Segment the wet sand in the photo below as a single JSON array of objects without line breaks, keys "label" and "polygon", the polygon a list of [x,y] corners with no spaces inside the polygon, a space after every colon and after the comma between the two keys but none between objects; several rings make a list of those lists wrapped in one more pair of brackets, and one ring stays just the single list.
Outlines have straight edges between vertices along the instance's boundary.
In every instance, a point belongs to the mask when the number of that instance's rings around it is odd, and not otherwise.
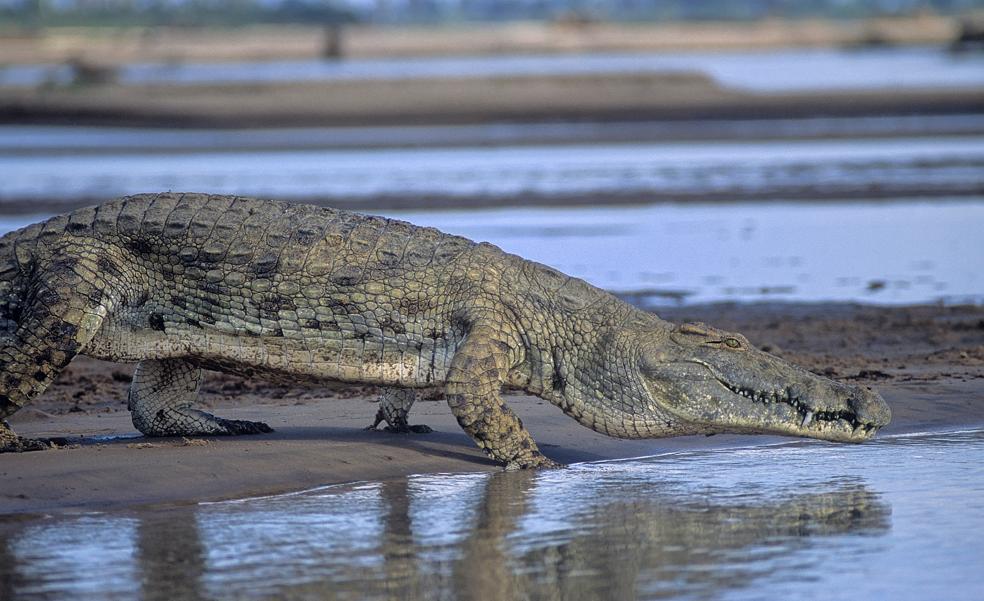
[{"label": "wet sand", "polygon": [[[0,514],[26,514],[94,511],[133,506],[188,503],[277,493],[348,481],[386,478],[414,473],[488,471],[500,469],[484,457],[456,425],[443,400],[422,400],[415,406],[411,422],[429,424],[436,432],[426,435],[400,435],[364,431],[376,412],[373,389],[332,386],[304,389],[210,373],[205,385],[206,402],[224,417],[265,420],[277,430],[273,435],[233,438],[145,439],[130,426],[124,400],[132,367],[77,359],[43,397],[10,420],[22,435],[67,437],[64,449],[0,457]],[[892,407],[895,418],[884,434],[932,430],[955,430],[984,425],[984,306],[929,306],[892,308],[831,304],[806,305],[757,304],[696,306],[660,311],[662,316],[673,321],[698,320],[741,331],[757,345],[828,377],[877,387]],[[564,462],[625,458],[691,448],[740,446],[780,440],[776,437],[725,436],[619,441],[591,432],[540,399],[511,395],[509,399],[547,455]]]}]

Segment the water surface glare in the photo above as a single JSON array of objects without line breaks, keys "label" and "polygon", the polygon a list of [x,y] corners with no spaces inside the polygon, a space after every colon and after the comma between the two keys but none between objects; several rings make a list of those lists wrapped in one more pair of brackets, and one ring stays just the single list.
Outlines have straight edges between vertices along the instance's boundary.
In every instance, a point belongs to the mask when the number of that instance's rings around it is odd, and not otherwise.
[{"label": "water surface glare", "polygon": [[850,301],[885,304],[980,302],[984,297],[984,249],[978,232],[984,231],[984,198],[960,200],[937,198],[907,203],[881,202],[669,204],[637,207],[545,208],[392,213],[399,218],[501,246],[504,250],[543,263],[617,293],[640,306],[649,307],[677,303],[778,300],[799,302]]},{"label": "water surface glare", "polygon": [[806,442],[732,449],[687,451],[637,460],[577,465],[565,470],[534,473],[420,475],[398,480],[331,486],[300,493],[202,505],[194,508],[53,518],[8,524],[0,530],[0,591],[5,599],[455,599],[459,598],[680,599],[979,599],[984,586],[984,555],[979,535],[984,527],[984,430],[885,437],[859,446]]},{"label": "water surface glare", "polygon": [[602,121],[498,122],[474,124],[283,127],[256,129],[179,129],[61,125],[0,125],[0,155],[19,155],[79,152],[109,154],[120,151],[147,152],[235,151],[272,149],[409,147],[602,142],[612,140],[621,142],[683,139],[723,140],[734,139],[746,140],[836,136],[858,138],[873,136],[969,136],[984,133],[984,114],[967,114],[733,119],[709,119],[658,121]]},{"label": "water surface glare", "polygon": [[[621,206],[486,209],[450,211],[385,211],[388,216],[500,246],[504,250],[553,267],[618,294],[640,307],[651,308],[668,305],[725,301],[860,302],[883,304],[911,304],[941,301],[952,304],[984,302],[984,249],[979,240],[984,227],[984,197],[958,199],[938,198],[904,202],[731,203],[709,204],[693,203]],[[0,235],[44,219],[40,216],[0,216]]]},{"label": "water surface glare", "polygon": [[914,195],[928,189],[938,194],[984,190],[984,135],[958,136],[800,140],[664,142],[472,147],[271,150],[171,152],[128,152],[120,149],[104,153],[54,151],[21,155],[0,154],[0,207],[13,200],[74,201],[80,198],[99,199],[156,190],[195,191],[272,198],[370,200],[381,198],[425,198],[429,196],[457,198],[459,206],[468,207],[471,199],[595,197],[601,202],[610,195],[630,195],[639,200],[714,196],[728,199],[783,195],[805,197]]}]

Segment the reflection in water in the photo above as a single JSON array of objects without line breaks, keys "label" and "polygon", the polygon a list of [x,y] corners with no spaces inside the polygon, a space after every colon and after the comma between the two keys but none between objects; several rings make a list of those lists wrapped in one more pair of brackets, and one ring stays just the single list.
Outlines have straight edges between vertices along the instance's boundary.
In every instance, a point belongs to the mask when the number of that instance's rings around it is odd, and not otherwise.
[{"label": "reflection in water", "polygon": [[0,591],[5,599],[119,598],[124,599],[503,599],[760,598],[765,585],[772,598],[865,598],[879,593],[898,599],[932,598],[969,599],[983,580],[973,537],[984,523],[984,488],[979,467],[984,449],[984,431],[888,438],[854,448],[813,442],[720,451],[692,451],[642,460],[582,465],[554,472],[415,476],[391,481],[333,486],[302,493],[123,516],[87,516],[15,523],[0,528]]},{"label": "reflection in water", "polygon": [[[833,483],[826,493],[780,496],[772,503],[722,504],[635,489],[624,502],[591,485],[560,502],[543,504],[541,475],[501,473],[471,481],[483,489],[469,520],[458,521],[466,508],[459,505],[444,517],[460,535],[444,559],[430,557],[416,535],[410,508],[430,501],[413,493],[415,479],[395,481],[373,487],[381,503],[373,512],[383,528],[358,551],[349,543],[333,549],[335,541],[313,544],[310,534],[284,522],[285,529],[276,531],[284,546],[266,551],[260,557],[268,570],[257,587],[250,558],[227,566],[209,565],[208,597],[219,597],[234,589],[238,595],[282,595],[287,597],[409,599],[456,598],[508,600],[526,597],[575,599],[634,598],[640,583],[661,594],[704,593],[752,584],[756,578],[770,574],[778,555],[814,546],[816,537],[839,534],[885,533],[890,509],[872,492],[859,483]],[[363,512],[344,492],[333,492],[314,503],[323,511]],[[202,521],[220,525],[242,509],[225,507],[212,509]],[[208,543],[237,548],[229,537],[244,534],[233,528],[219,541],[212,539]],[[743,565],[742,556],[761,545],[752,564]],[[434,546],[447,546],[447,541],[432,538]],[[296,565],[306,565],[305,574],[297,573]],[[237,580],[231,589],[227,571]],[[296,548],[306,549],[302,556],[292,552]],[[538,515],[545,510],[556,515]]]},{"label": "reflection in water", "polygon": [[139,568],[140,598],[146,601],[196,600],[205,598],[201,589],[205,563],[205,553],[192,511],[151,513],[141,518],[137,530],[137,561]]},{"label": "reflection in water", "polygon": [[138,598],[140,586],[137,566],[133,556],[138,520],[128,517],[85,516],[51,523],[43,521],[30,524],[6,541],[9,564],[0,566],[0,571],[11,573],[1,578],[12,583],[13,595],[2,599],[64,599],[70,596],[79,599],[110,598]]},{"label": "reflection in water", "polygon": [[24,587],[23,582],[20,581],[18,572],[14,571],[16,557],[10,552],[7,538],[0,536],[0,566],[7,566],[7,569],[0,569],[0,599],[14,599],[14,592]]}]

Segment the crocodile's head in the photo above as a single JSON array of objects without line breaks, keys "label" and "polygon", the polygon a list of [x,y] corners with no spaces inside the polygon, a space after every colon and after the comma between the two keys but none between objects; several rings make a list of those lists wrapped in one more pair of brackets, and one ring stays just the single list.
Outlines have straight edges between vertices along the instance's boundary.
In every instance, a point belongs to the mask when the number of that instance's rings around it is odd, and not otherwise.
[{"label": "crocodile's head", "polygon": [[689,430],[703,432],[776,433],[845,442],[860,442],[871,438],[879,428],[889,423],[892,413],[880,395],[868,388],[840,383],[814,374],[755,348],[742,335],[722,331],[700,324],[685,324],[674,328],[658,343],[644,344],[641,353],[641,370],[648,394],[661,410],[671,415]]}]

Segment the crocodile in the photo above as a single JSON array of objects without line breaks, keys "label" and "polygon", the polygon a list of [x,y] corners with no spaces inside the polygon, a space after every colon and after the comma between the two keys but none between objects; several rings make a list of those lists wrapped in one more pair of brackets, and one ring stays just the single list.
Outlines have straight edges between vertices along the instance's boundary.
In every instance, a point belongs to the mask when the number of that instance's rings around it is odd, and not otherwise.
[{"label": "crocodile", "polygon": [[3,420],[44,392],[75,355],[136,364],[127,402],[134,426],[146,436],[258,434],[272,430],[265,423],[224,419],[195,407],[205,370],[310,383],[327,381],[377,385],[383,390],[374,427],[385,421],[393,432],[427,431],[408,424],[408,413],[421,390],[439,387],[459,425],[489,457],[511,469],[556,466],[542,453],[516,414],[501,400],[504,387],[544,398],[586,427],[613,437],[642,438],[727,432],[784,434],[847,442],[867,441],[890,420],[890,409],[876,391],[824,378],[753,347],[744,336],[697,323],[671,324],[577,278],[482,243],[397,220],[310,205],[218,195],[163,193],[128,196],[52,218],[0,237],[0,452],[49,448],[51,441],[19,437]]}]

